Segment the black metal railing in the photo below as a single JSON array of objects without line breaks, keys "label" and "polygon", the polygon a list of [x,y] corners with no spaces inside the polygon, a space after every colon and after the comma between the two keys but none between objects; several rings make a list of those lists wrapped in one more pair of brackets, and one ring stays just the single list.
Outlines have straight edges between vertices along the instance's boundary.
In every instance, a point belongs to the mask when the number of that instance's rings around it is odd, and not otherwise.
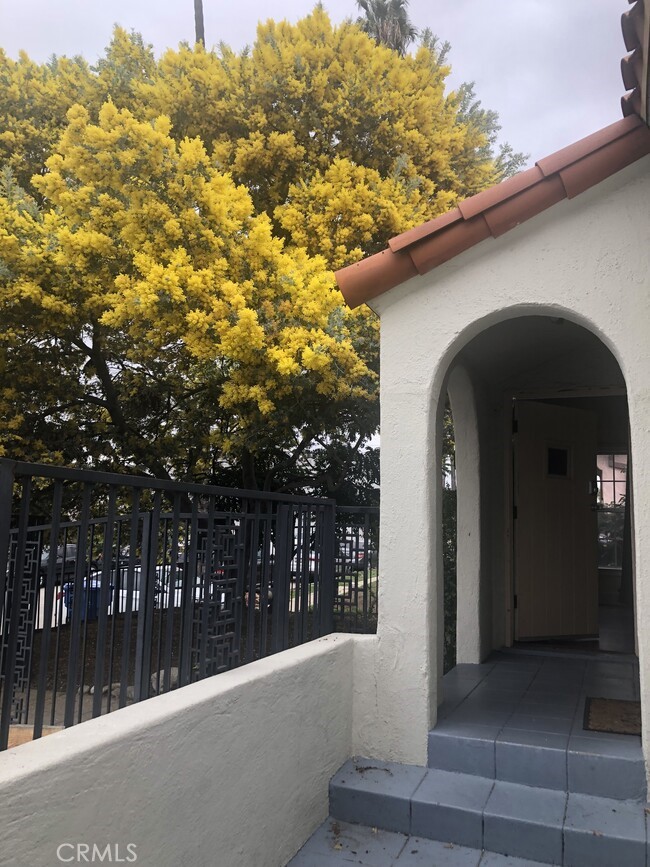
[{"label": "black metal railing", "polygon": [[40,737],[45,726],[68,726],[332,632],[336,613],[337,628],[372,629],[374,573],[373,556],[363,565],[361,540],[376,540],[369,517],[354,511],[337,521],[334,501],[238,490],[0,460],[0,749],[6,749],[11,726],[33,726],[33,737]]},{"label": "black metal railing", "polygon": [[334,598],[334,630],[341,632],[371,633],[376,631],[378,611],[377,597],[379,535],[379,507],[338,507],[336,513],[335,575],[336,583]]}]

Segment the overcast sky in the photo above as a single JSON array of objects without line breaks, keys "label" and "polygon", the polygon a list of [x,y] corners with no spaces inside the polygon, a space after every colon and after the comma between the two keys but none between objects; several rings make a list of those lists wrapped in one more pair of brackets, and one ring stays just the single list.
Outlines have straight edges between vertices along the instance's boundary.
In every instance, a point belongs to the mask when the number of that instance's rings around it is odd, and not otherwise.
[{"label": "overcast sky", "polygon": [[[427,27],[452,45],[450,87],[471,79],[484,106],[498,111],[502,126],[501,137],[536,160],[620,118],[620,98],[623,92],[619,62],[625,52],[619,18],[628,7],[628,0],[411,0],[410,11],[412,22],[420,29]],[[39,62],[53,54],[82,55],[93,63],[110,40],[113,23],[139,31],[158,53],[182,40],[194,41],[193,0],[0,0],[0,44],[12,58],[22,49]],[[206,41],[209,47],[223,40],[237,50],[254,41],[257,22],[268,18],[297,20],[313,9],[313,0],[284,0],[275,4],[265,0],[204,0]],[[323,0],[334,22],[357,14],[355,0]]]}]

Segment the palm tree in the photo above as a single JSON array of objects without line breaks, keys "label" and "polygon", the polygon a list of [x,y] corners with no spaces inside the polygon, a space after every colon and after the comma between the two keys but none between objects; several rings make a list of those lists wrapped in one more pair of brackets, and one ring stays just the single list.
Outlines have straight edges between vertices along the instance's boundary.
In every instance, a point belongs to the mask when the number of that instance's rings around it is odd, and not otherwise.
[{"label": "palm tree", "polygon": [[365,15],[356,21],[360,27],[379,44],[383,44],[404,56],[409,45],[418,36],[418,31],[412,24],[408,15],[408,0],[357,0],[357,5]]},{"label": "palm tree", "polygon": [[204,16],[203,15],[203,4],[202,0],[194,0],[195,26],[195,39],[196,43],[201,43],[204,47],[205,45]]}]

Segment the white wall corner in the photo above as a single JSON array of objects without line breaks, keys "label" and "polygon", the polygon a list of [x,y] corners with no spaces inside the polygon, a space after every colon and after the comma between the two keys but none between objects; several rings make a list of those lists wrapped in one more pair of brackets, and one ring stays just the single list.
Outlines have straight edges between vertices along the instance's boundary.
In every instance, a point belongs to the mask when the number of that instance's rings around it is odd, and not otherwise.
[{"label": "white wall corner", "polygon": [[472,381],[468,372],[462,365],[456,365],[450,373],[447,388],[453,417],[456,455],[457,515],[457,663],[480,663],[484,639],[482,635],[481,600],[481,482],[480,478],[481,468],[477,409]]}]

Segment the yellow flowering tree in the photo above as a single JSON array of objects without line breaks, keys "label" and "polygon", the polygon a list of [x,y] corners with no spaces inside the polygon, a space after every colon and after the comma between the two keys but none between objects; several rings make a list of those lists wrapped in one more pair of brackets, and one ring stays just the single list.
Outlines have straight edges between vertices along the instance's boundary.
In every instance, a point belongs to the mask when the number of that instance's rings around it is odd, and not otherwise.
[{"label": "yellow flowering tree", "polygon": [[45,64],[36,64],[23,51],[15,62],[0,48],[0,166],[9,165],[22,185],[29,186],[32,176],[43,171],[45,162],[66,123],[66,112],[73,103],[90,103],[96,83],[88,65],[81,59],[56,58]]},{"label": "yellow flowering tree", "polygon": [[284,203],[275,209],[274,214],[277,221],[294,243],[303,247],[313,254],[318,253],[326,257],[332,268],[339,268],[383,248],[387,239],[430,218],[432,214],[446,210],[454,196],[439,194],[436,202],[432,205],[431,184],[416,183],[399,173],[399,168],[391,177],[383,178],[377,170],[358,165],[347,159],[336,157],[325,172],[317,171],[309,181],[290,184]]},{"label": "yellow flowering tree", "polygon": [[[129,111],[106,102],[93,125],[85,108],[76,105],[68,113],[69,123],[44,174],[32,180],[46,205],[38,208],[5,172],[0,205],[3,244],[0,302],[8,327],[2,341],[4,372],[17,374],[19,352],[14,338],[28,330],[32,346],[49,354],[58,348],[62,386],[38,402],[38,412],[16,414],[7,442],[13,454],[45,448],[33,441],[34,418],[67,393],[62,423],[80,408],[96,410],[88,459],[101,463],[100,447],[109,463],[135,466],[158,475],[211,475],[213,468],[206,463],[213,453],[249,463],[246,481],[255,485],[251,462],[259,452],[285,452],[305,430],[321,432],[323,421],[333,424],[338,413],[351,415],[354,403],[372,401],[375,376],[355,345],[358,315],[346,312],[324,261],[273,236],[268,216],[255,214],[247,191],[213,167],[200,139],[172,140],[167,118],[138,122]],[[17,397],[17,385],[35,376],[32,370],[3,378],[2,401],[7,409]]]},{"label": "yellow flowering tree", "polygon": [[257,208],[268,213],[291,241],[304,244],[305,222],[320,230],[331,227],[331,219],[322,212],[325,189],[343,182],[346,190],[337,190],[339,224],[364,221],[368,224],[361,245],[357,229],[350,232],[350,245],[343,254],[340,239],[331,245],[334,267],[384,245],[388,237],[445,211],[461,199],[497,182],[520,166],[521,154],[504,161],[494,155],[497,114],[480,109],[470,85],[446,94],[444,85],[451,68],[445,63],[447,48],[428,33],[413,54],[404,56],[376,42],[350,21],[334,27],[324,9],[319,6],[297,24],[269,21],[259,26],[254,49],[237,54],[223,47],[219,53],[183,46],[162,55],[154,81],[142,82],[137,91],[151,115],[164,114],[171,118],[173,136],[199,135],[213,153],[215,161],[248,189]]},{"label": "yellow flowering tree", "polygon": [[367,309],[351,312],[342,303],[331,270],[383,247],[388,238],[440,213],[516,168],[518,155],[494,156],[496,116],[480,108],[470,87],[446,94],[445,50],[429,34],[412,54],[403,56],[371,39],[350,21],[334,28],[321,6],[295,25],[270,21],[260,26],[254,48],[239,53],[182,45],[157,59],[140,36],[116,27],[110,47],[93,68],[77,57],[36,64],[23,54],[14,62],[0,50],[0,335],[0,452],[16,457],[146,472],[161,476],[350,496],[350,480],[367,489],[377,474],[376,454],[364,448],[377,428],[377,323]]}]

